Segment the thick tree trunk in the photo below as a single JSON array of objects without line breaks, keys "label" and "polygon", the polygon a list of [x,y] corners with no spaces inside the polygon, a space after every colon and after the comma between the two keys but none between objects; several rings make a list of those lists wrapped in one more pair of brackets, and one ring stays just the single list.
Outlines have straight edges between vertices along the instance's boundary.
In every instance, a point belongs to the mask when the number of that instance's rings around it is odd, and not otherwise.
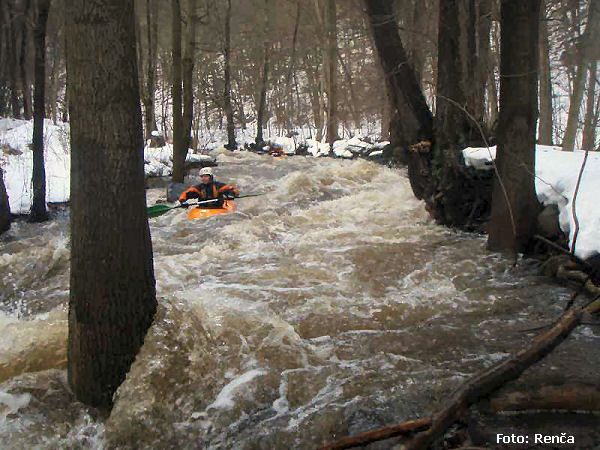
[{"label": "thick tree trunk", "polygon": [[594,150],[595,138],[595,121],[596,113],[594,108],[595,102],[595,93],[597,81],[596,72],[597,74],[597,62],[593,61],[590,65],[588,71],[588,83],[586,107],[586,113],[584,125],[582,144],[582,149],[591,151]]},{"label": "thick tree trunk", "polygon": [[[391,138],[400,148],[397,159],[401,162],[408,160],[408,168],[409,178],[413,192],[417,198],[423,198],[426,189],[430,182],[431,175],[429,146],[433,138],[433,124],[431,112],[426,102],[415,73],[409,63],[399,34],[391,3],[385,0],[363,0],[369,21],[373,41],[377,51],[391,99],[395,107],[392,115],[394,122],[391,126]],[[426,151],[409,151],[410,147],[424,140],[429,143],[423,147]]]},{"label": "thick tree trunk", "polygon": [[228,141],[226,148],[230,150],[234,150],[238,147],[235,138],[235,128],[231,96],[231,13],[232,7],[231,0],[227,0],[227,4],[225,22],[225,31],[224,54],[225,61],[224,74],[224,107],[227,120],[227,131]]},{"label": "thick tree trunk", "polygon": [[[467,137],[469,141],[475,139],[479,134],[473,120],[479,124],[483,124],[485,100],[483,95],[485,87],[485,80],[481,80],[477,77],[480,73],[479,66],[484,64],[478,51],[478,44],[476,23],[478,23],[477,11],[474,0],[459,0],[455,2],[458,14],[458,25],[457,30],[459,38],[459,59],[457,62],[461,65],[460,76],[461,89],[464,94],[465,108],[472,117],[470,127],[473,131],[473,135]],[[467,128],[462,132],[467,132]]]},{"label": "thick tree trunk", "polygon": [[266,102],[266,97],[268,81],[270,60],[269,55],[270,51],[269,28],[269,0],[264,0],[264,23],[262,27],[263,33],[263,66],[257,112],[257,134],[255,140],[257,145],[262,146],[263,142],[263,131]]},{"label": "thick tree trunk", "polygon": [[143,342],[157,307],[151,243],[146,211],[143,162],[143,135],[136,58],[133,0],[66,0],[66,44],[71,142],[71,261],[68,352],[68,378],[73,391],[79,400],[89,405],[110,409],[113,394],[123,380]]},{"label": "thick tree trunk", "polygon": [[2,168],[0,166],[0,234],[6,231],[10,228],[11,220],[9,200],[5,186],[4,181],[4,176]]},{"label": "thick tree trunk", "polygon": [[182,25],[180,0],[172,0],[172,84],[173,122],[173,158],[172,183],[183,183],[185,175],[184,165],[187,152],[186,143],[184,137],[184,129],[182,111],[182,66],[181,45]]},{"label": "thick tree trunk", "polygon": [[[469,40],[474,41],[474,37],[466,39],[465,30],[474,28],[465,26],[466,17],[461,18],[461,14],[467,14],[460,5],[465,0],[440,0],[439,5],[438,63],[436,95],[435,138],[431,175],[431,180],[424,189],[423,196],[433,217],[441,224],[469,229],[478,229],[481,221],[487,219],[491,195],[490,180],[483,177],[468,176],[469,172],[462,168],[460,151],[471,144],[479,133],[476,124],[482,125],[483,117],[483,97],[476,102],[473,99],[475,91],[482,91],[485,86],[467,87],[466,80],[471,79],[471,84],[476,83],[473,65],[464,63],[472,54],[472,49],[465,42]],[[478,109],[479,118],[473,116],[474,112],[468,108]]]},{"label": "thick tree trunk", "polygon": [[541,0],[540,39],[540,105],[539,128],[538,143],[544,145],[553,145],[552,90],[550,60],[549,53],[550,49],[546,13],[545,0]]},{"label": "thick tree trunk", "polygon": [[529,248],[535,229],[537,214],[539,206],[534,187],[535,165],[535,141],[537,110],[537,83],[540,0],[503,0],[501,4],[501,73],[500,112],[496,164],[498,171],[494,184],[491,221],[489,231],[488,247],[493,251],[502,251],[511,253],[524,252]]},{"label": "thick tree trunk", "polygon": [[47,220],[48,216],[46,206],[46,178],[44,158],[44,129],[45,107],[45,85],[46,77],[45,73],[46,51],[46,28],[50,4],[50,0],[37,0],[37,19],[34,32],[35,56],[34,75],[35,79],[34,102],[33,155],[33,172],[32,176],[33,192],[33,200],[29,220],[32,222],[41,222]]},{"label": "thick tree trunk", "polygon": [[599,57],[597,47],[600,37],[600,0],[589,0],[588,9],[588,22],[577,52],[577,64],[573,92],[570,99],[569,110],[566,129],[563,141],[563,150],[568,151],[573,151],[575,146],[577,131],[579,124],[579,118],[582,100],[585,88],[585,81],[587,70],[587,62],[591,60],[594,56]]},{"label": "thick tree trunk", "polygon": [[338,132],[337,90],[337,59],[336,0],[326,0],[326,8],[325,19],[327,46],[326,70],[327,90],[327,141],[332,151],[334,141],[339,139]]},{"label": "thick tree trunk", "polygon": [[405,51],[400,38],[390,2],[383,0],[364,0],[374,42],[394,104],[401,118],[402,144],[404,148],[423,140],[431,140],[433,135],[432,116],[412,67],[408,63]]}]

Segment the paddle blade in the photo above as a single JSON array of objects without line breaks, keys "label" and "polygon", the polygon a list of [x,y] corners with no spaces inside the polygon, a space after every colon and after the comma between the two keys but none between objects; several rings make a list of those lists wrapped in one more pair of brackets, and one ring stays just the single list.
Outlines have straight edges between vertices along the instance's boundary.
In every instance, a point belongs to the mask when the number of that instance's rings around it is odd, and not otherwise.
[{"label": "paddle blade", "polygon": [[172,209],[176,208],[175,207],[171,207],[165,204],[156,204],[158,205],[154,205],[147,208],[147,214],[149,218],[157,217],[164,214]]},{"label": "paddle blade", "polygon": [[259,196],[266,195],[266,193],[253,193],[249,194],[241,195],[237,197],[235,197],[236,199],[240,198],[253,197]]}]

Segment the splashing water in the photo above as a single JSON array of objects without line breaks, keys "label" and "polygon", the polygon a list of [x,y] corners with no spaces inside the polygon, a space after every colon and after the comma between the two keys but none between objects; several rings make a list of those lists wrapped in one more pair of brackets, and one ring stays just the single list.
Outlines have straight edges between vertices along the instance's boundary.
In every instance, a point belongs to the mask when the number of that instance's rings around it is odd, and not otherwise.
[{"label": "splashing water", "polygon": [[[65,371],[69,259],[68,214],[44,225],[18,224],[0,241],[0,329],[4,335],[0,351],[0,447],[173,448],[312,448],[342,436],[423,415],[468,376],[519,347],[523,336],[517,332],[534,318],[551,317],[561,306],[548,307],[548,298],[563,299],[567,292],[532,274],[531,270],[505,271],[506,263],[500,257],[486,253],[483,238],[438,227],[428,219],[422,203],[414,199],[404,173],[366,162],[295,157],[282,160],[241,152],[219,154],[218,180],[237,183],[243,192],[267,192],[264,196],[238,200],[238,213],[190,222],[181,209],[150,220],[159,306],[157,317],[127,378],[116,393],[113,411],[106,421],[75,400],[67,387]],[[166,195],[161,189],[148,190],[148,204]]]}]

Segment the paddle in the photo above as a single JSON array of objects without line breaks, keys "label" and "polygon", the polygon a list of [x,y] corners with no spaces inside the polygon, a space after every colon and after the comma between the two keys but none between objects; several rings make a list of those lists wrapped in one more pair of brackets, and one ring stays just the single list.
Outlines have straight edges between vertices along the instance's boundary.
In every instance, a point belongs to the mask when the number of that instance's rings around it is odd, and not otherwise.
[{"label": "paddle", "polygon": [[[190,206],[193,206],[218,202],[220,199],[210,199],[212,200],[201,201],[194,203],[185,203],[179,205],[171,206],[164,204],[159,204],[151,206],[147,208],[147,214],[149,218],[157,217],[162,215],[174,209],[181,208],[186,208]],[[248,197],[253,197],[263,195],[266,193],[256,193],[254,194],[250,194],[242,195],[236,198],[236,199]]]}]

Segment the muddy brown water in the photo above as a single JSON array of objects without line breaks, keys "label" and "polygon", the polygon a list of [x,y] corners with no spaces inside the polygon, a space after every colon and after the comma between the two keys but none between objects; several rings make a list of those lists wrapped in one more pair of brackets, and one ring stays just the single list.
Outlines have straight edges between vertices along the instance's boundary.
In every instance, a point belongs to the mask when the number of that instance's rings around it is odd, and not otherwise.
[{"label": "muddy brown water", "polygon": [[[366,162],[296,157],[279,160],[242,151],[218,156],[217,179],[237,183],[245,193],[264,191],[265,196],[240,199],[237,214],[190,222],[181,209],[150,220],[160,311],[125,382],[118,390],[112,415],[105,421],[72,397],[65,380],[69,257],[68,209],[50,223],[36,225],[19,222],[0,241],[0,448],[20,448],[311,448],[347,435],[430,414],[440,402],[470,376],[523,346],[534,334],[522,331],[551,321],[569,298],[570,291],[536,274],[536,267],[524,260],[517,265],[485,250],[485,237],[441,228],[430,221],[422,203],[414,199],[404,172]],[[598,327],[583,327],[572,339],[591,348],[599,343]],[[163,189],[148,190],[149,205],[166,196]]]}]

